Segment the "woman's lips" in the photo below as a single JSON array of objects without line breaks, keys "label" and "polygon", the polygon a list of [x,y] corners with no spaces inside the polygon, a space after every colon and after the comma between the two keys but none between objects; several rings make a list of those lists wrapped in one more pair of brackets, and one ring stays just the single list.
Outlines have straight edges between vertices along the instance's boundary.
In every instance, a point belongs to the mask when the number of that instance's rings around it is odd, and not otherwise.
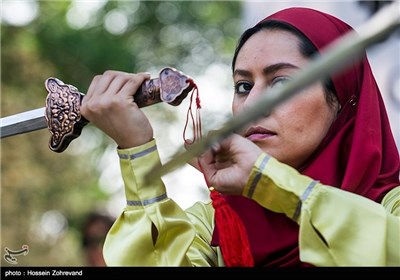
[{"label": "woman's lips", "polygon": [[263,140],[270,137],[275,136],[272,134],[252,134],[248,136],[247,135],[247,139],[251,140],[252,141],[258,141]]},{"label": "woman's lips", "polygon": [[252,141],[258,141],[266,139],[276,135],[277,134],[267,129],[260,127],[252,127],[248,129],[245,135],[247,139],[251,140]]}]

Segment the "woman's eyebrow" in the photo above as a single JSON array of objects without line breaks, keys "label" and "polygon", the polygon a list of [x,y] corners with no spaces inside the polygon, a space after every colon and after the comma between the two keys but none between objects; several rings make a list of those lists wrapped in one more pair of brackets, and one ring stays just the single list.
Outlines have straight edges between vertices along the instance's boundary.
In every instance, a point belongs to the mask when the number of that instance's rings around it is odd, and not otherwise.
[{"label": "woman's eyebrow", "polygon": [[[283,69],[297,69],[301,68],[297,66],[289,63],[276,63],[278,64],[273,64],[268,66],[263,69],[263,74],[265,75],[269,75]],[[252,76],[252,73],[250,71],[242,69],[236,69],[233,74],[233,76],[239,75],[240,76],[248,77]]]},{"label": "woman's eyebrow", "polygon": [[264,68],[263,71],[264,75],[268,75],[276,72],[283,69],[299,69],[299,67],[295,65],[288,63],[277,63]]}]

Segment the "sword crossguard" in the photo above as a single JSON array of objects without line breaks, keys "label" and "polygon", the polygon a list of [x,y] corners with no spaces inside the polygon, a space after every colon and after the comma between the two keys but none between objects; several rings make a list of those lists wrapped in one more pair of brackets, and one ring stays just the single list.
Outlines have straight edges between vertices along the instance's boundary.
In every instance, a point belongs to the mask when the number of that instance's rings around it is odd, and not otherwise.
[{"label": "sword crossguard", "polygon": [[[49,143],[49,147],[52,151],[60,153],[64,151],[69,145],[71,141],[80,136],[82,128],[90,122],[81,115],[80,106],[85,95],[79,91],[75,86],[67,84],[56,78],[50,77],[45,82],[45,86],[48,93],[46,100],[45,113],[48,128],[51,134]],[[162,102],[164,102],[177,107],[196,86],[191,78],[183,73],[171,67],[165,67],[159,73],[159,77],[145,81],[134,95],[134,100],[140,108]]]},{"label": "sword crossguard", "polygon": [[72,140],[80,136],[82,128],[89,122],[80,114],[80,105],[84,94],[79,92],[77,88],[71,85],[65,84],[59,79],[51,77],[46,80],[45,84],[48,94],[46,99],[45,116],[48,128],[51,134],[51,138],[49,142],[49,147],[51,150],[59,153],[64,151]]}]

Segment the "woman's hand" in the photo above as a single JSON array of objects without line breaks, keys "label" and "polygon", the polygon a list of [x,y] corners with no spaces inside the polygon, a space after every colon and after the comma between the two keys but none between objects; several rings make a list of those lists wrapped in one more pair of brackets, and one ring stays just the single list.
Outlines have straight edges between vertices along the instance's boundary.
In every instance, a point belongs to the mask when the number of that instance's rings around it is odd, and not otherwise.
[{"label": "woman's hand", "polygon": [[145,80],[150,78],[150,74],[144,73],[133,74],[117,71],[106,71],[104,74],[95,76],[90,85],[88,91],[81,104],[81,114],[88,120],[95,125],[113,139],[121,149],[138,146],[148,142],[153,138],[153,130],[148,119],[134,101],[134,95],[138,89]]},{"label": "woman's hand", "polygon": [[201,155],[198,159],[199,168],[203,173],[207,182],[209,187],[213,187],[218,191],[225,194],[241,195],[246,184],[249,178],[250,174],[255,162],[262,151],[259,147],[249,140],[241,136],[235,134],[215,145],[214,145],[212,149]]}]

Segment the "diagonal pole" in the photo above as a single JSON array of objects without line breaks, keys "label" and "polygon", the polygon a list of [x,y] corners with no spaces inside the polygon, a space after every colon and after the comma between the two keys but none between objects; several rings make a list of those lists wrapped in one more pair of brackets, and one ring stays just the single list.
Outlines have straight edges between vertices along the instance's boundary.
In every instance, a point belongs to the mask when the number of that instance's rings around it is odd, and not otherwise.
[{"label": "diagonal pole", "polygon": [[261,96],[256,104],[244,112],[228,121],[225,124],[221,129],[215,131],[210,135],[204,138],[182,151],[183,148],[172,156],[172,159],[168,161],[160,167],[152,168],[145,176],[145,182],[149,184],[155,179],[167,174],[182,166],[190,160],[200,155],[214,144],[224,139],[232,133],[238,130],[254,120],[266,114],[270,113],[275,106],[291,97],[297,92],[316,81],[324,78],[342,69],[349,64],[359,58],[361,53],[369,46],[382,40],[400,28],[400,17],[399,2],[395,1],[394,3],[389,5],[384,8],[356,31],[350,32],[327,46],[323,55],[313,61],[291,81],[279,88],[271,89],[268,93]]}]

